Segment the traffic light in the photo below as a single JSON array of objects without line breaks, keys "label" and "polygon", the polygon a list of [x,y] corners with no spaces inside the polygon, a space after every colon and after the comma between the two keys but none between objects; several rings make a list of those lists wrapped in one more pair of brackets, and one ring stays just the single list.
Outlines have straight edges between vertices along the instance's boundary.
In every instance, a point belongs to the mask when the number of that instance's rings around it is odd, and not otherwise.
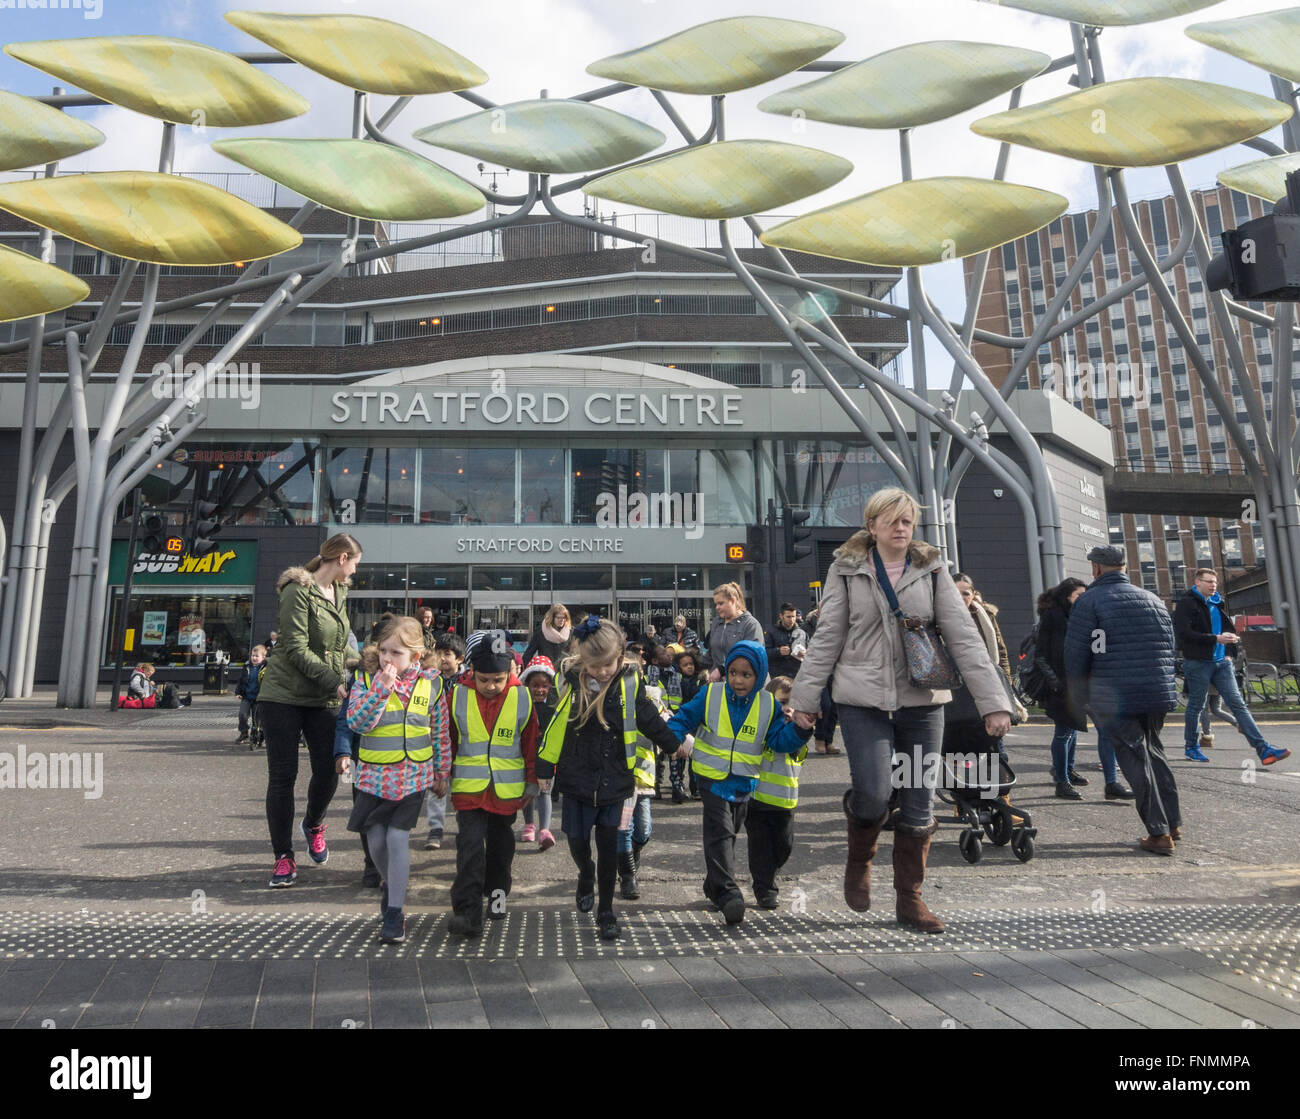
[{"label": "traffic light", "polygon": [[811,554],[813,549],[813,545],[800,543],[811,536],[811,530],[800,527],[811,517],[811,511],[806,509],[796,509],[786,504],[782,511],[782,522],[784,546],[784,558],[787,565],[794,565],[802,558]]},{"label": "traffic light", "polygon": [[220,530],[220,523],[216,516],[218,508],[217,503],[195,498],[193,513],[187,533],[187,549],[190,556],[199,557],[208,554],[218,546],[218,542],[214,539]]},{"label": "traffic light", "polygon": [[1300,301],[1300,215],[1300,173],[1292,172],[1286,176],[1287,197],[1277,202],[1273,213],[1244,223],[1234,230],[1224,230],[1221,236],[1225,252],[1212,259],[1206,271],[1206,282],[1210,290],[1228,290],[1234,299],[1246,301]]},{"label": "traffic light", "polygon": [[767,563],[767,530],[766,526],[758,525],[747,528],[746,559],[750,562],[757,564]]},{"label": "traffic light", "polygon": [[144,554],[153,555],[160,555],[166,551],[166,524],[163,515],[155,510],[143,511],[139,521],[141,537],[140,551]]}]

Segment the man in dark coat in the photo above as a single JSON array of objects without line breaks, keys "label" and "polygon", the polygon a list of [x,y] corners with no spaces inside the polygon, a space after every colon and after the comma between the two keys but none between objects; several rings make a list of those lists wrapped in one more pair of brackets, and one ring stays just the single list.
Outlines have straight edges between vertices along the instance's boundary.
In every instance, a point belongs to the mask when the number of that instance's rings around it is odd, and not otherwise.
[{"label": "man in dark coat", "polygon": [[770,673],[773,677],[786,676],[793,679],[797,674],[808,645],[808,636],[795,620],[796,610],[792,603],[781,603],[777,622],[768,628],[764,636],[765,648],[768,656]]},{"label": "man in dark coat", "polygon": [[1172,621],[1162,602],[1152,593],[1131,584],[1124,573],[1124,554],[1115,546],[1098,546],[1087,553],[1095,580],[1070,611],[1065,650],[1066,683],[1073,699],[1092,713],[1100,735],[1106,736],[1115,749],[1120,767],[1136,795],[1136,807],[1149,833],[1139,841],[1143,851],[1172,856],[1175,841],[1181,837],[1181,819],[1176,781],[1167,763],[1159,735],[1167,713],[1178,706],[1174,673],[1175,653]]},{"label": "man in dark coat", "polygon": [[1234,666],[1240,642],[1226,602],[1218,592],[1218,575],[1212,568],[1199,568],[1194,573],[1192,586],[1176,604],[1173,619],[1179,648],[1183,655],[1188,694],[1185,722],[1185,757],[1190,761],[1209,762],[1198,743],[1199,721],[1209,688],[1212,684],[1236,717],[1238,728],[1244,734],[1264,765],[1270,765],[1289,756],[1291,750],[1274,748],[1266,741],[1245,705],[1236,684]]}]

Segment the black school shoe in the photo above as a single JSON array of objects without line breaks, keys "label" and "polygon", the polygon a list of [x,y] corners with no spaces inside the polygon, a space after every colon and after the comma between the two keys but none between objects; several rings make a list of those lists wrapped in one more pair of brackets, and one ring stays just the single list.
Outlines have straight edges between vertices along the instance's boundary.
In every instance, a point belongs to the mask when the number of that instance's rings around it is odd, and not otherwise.
[{"label": "black school shoe", "polygon": [[605,910],[597,913],[596,920],[600,938],[606,940],[614,940],[620,938],[621,932],[615,913],[611,910]]},{"label": "black school shoe", "polygon": [[591,912],[595,903],[594,891],[595,885],[595,875],[594,869],[589,873],[580,874],[577,886],[575,900],[577,908],[580,912],[585,913]]},{"label": "black school shoe", "polygon": [[466,913],[453,913],[449,920],[448,931],[453,934],[473,938],[480,936],[483,928],[481,906],[477,911]]},{"label": "black school shoe", "polygon": [[1135,794],[1131,789],[1119,782],[1114,782],[1105,784],[1104,794],[1106,800],[1131,800],[1135,799]]},{"label": "black school shoe", "polygon": [[1081,795],[1071,783],[1067,782],[1057,783],[1055,792],[1055,796],[1060,799],[1079,801],[1083,799]]},{"label": "black school shoe", "polygon": [[779,906],[777,889],[760,891],[755,888],[755,897],[758,905],[761,909],[768,910],[775,910]]},{"label": "black school shoe", "polygon": [[1089,784],[1089,780],[1073,769],[1068,770],[1069,784],[1076,786],[1085,787]]},{"label": "black school shoe", "polygon": [[724,900],[720,907],[728,926],[738,925],[743,921],[745,912],[745,903],[742,895],[738,893],[733,893]]}]

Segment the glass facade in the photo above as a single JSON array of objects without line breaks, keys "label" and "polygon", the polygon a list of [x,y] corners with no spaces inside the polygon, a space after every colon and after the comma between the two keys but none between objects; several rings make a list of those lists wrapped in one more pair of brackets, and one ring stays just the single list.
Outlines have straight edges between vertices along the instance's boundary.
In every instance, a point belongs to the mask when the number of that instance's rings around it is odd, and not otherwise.
[{"label": "glass facade", "polygon": [[[265,640],[266,633],[254,635],[252,631],[253,593],[195,593],[191,590],[148,588],[143,592],[138,587],[133,590],[127,615],[124,660],[126,666],[145,661],[161,666],[196,667],[202,664],[204,652],[227,652],[232,662],[244,663],[252,645]],[[102,662],[107,666],[115,660],[114,637],[116,633],[121,602],[121,588],[114,588]],[[201,633],[201,643],[195,643]]]}]

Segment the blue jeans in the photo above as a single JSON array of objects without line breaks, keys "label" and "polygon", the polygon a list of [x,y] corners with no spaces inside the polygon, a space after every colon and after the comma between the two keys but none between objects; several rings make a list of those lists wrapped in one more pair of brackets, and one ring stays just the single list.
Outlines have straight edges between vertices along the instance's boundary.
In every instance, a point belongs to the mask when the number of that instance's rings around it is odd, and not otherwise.
[{"label": "blue jeans", "polygon": [[1104,780],[1107,785],[1118,783],[1119,775],[1116,753],[1113,745],[1107,737],[1099,731],[1097,744],[1099,759],[1103,769]]},{"label": "blue jeans", "polygon": [[[1074,757],[1078,731],[1072,727],[1057,722],[1051,744],[1052,767],[1055,781],[1059,784],[1068,781],[1069,771],[1074,768]],[[1112,751],[1112,764],[1114,764],[1114,756]]]},{"label": "blue jeans", "polygon": [[892,713],[873,708],[841,704],[837,708],[850,768],[852,791],[849,810],[861,822],[872,823],[884,817],[894,786],[894,754],[898,755],[904,766],[899,783],[900,824],[915,828],[927,828],[932,821],[933,784],[924,779],[927,772],[941,772],[938,767],[944,728],[944,709],[942,705],[902,707]]},{"label": "blue jeans", "polygon": [[628,829],[618,831],[618,852],[627,853],[632,851],[634,840],[637,845],[643,845],[649,842],[652,834],[651,805],[653,796],[637,796],[631,825]]},{"label": "blue jeans", "polygon": [[1268,744],[1246,707],[1236,683],[1232,660],[1227,657],[1218,661],[1184,660],[1184,671],[1188,694],[1184,731],[1185,749],[1197,748],[1200,714],[1205,704],[1209,686],[1213,685],[1236,718],[1239,731],[1244,734],[1257,754],[1262,754]]}]

